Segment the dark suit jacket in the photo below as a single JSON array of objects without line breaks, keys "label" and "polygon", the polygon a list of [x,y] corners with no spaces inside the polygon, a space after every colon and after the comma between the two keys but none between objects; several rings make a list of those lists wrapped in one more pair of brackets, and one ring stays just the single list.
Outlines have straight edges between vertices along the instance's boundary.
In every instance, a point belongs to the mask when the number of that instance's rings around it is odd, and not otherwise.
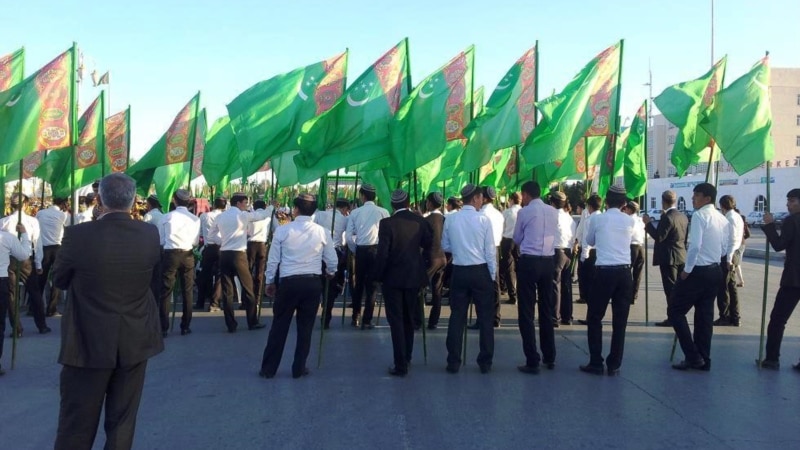
[{"label": "dark suit jacket", "polygon": [[446,261],[446,257],[444,252],[441,247],[441,241],[445,217],[441,214],[429,214],[424,220],[431,226],[432,232],[432,242],[429,250],[424,252],[425,261],[428,266],[430,266],[432,262],[437,260]]},{"label": "dark suit jacket", "polygon": [[784,220],[779,235],[774,223],[764,225],[762,228],[769,242],[776,251],[786,250],[785,258],[784,269],[781,279],[780,286],[785,287],[800,287],[800,214],[794,214]]},{"label": "dark suit jacket", "polygon": [[646,227],[646,231],[654,240],[653,265],[668,265],[677,266],[685,263],[686,259],[686,243],[688,232],[688,220],[686,216],[676,209],[671,209],[666,213],[661,215],[657,228],[653,226],[652,222],[648,223]]},{"label": "dark suit jacket", "polygon": [[156,227],[150,224],[133,220],[126,213],[111,213],[95,221],[67,227],[54,267],[53,280],[55,286],[68,291],[69,298],[62,322],[62,339],[58,363],[77,367],[105,369],[135,365],[161,352],[164,348],[156,302],[150,288],[154,270],[160,259],[159,235]]},{"label": "dark suit jacket", "polygon": [[420,216],[407,210],[402,210],[387,218],[381,220],[379,224],[379,237],[375,271],[376,279],[388,287],[407,289],[418,288],[428,283],[427,274],[422,252],[431,248],[433,232],[430,225]]}]

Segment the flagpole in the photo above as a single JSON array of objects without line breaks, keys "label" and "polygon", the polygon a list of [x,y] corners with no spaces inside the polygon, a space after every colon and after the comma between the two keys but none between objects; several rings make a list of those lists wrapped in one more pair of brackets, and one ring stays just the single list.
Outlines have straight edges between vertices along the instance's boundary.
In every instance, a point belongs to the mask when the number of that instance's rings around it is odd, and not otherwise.
[{"label": "flagpole", "polygon": [[[355,277],[355,263],[350,267],[350,247],[348,242],[345,242],[345,251],[346,267],[351,268],[350,275]],[[353,203],[355,205],[358,194],[358,188],[359,172],[360,171],[356,170],[355,177],[353,183]],[[343,295],[342,308],[342,317],[341,324],[344,328],[346,317],[347,299],[345,295]],[[346,273],[345,278],[345,283],[349,285],[349,279]],[[352,296],[352,289],[351,294]]]},{"label": "flagpole", "polygon": [[[100,97],[101,106],[101,110],[103,114],[102,118],[100,122],[100,128],[98,131],[98,135],[103,135],[103,148],[99,149],[100,153],[101,178],[105,176],[106,154],[106,150],[107,146],[105,136],[105,121],[108,115],[105,108],[106,105],[105,90],[101,90]],[[96,147],[95,152],[99,151]],[[97,138],[95,138],[96,143]]]},{"label": "flagpole", "polygon": [[[17,260],[15,267],[15,280],[13,288],[15,293],[14,312],[14,320],[12,326],[12,348],[11,369],[13,370],[15,366],[17,351],[17,343],[20,332],[20,293],[19,284],[21,268],[21,261]],[[21,225],[22,221],[23,193],[22,194],[23,169],[23,160],[19,160],[19,167],[18,190],[18,202],[17,223]],[[22,233],[17,232],[18,240]]]},{"label": "flagpole", "polygon": [[200,106],[200,91],[198,91],[197,96],[197,101],[195,102],[194,115],[194,131],[192,139],[192,148],[189,160],[189,177],[188,181],[187,190],[191,192],[191,184],[193,173],[194,160],[195,150],[197,138],[199,117],[200,111],[199,104]]},{"label": "flagpole", "polygon": [[[649,326],[649,280],[648,273],[649,269],[648,262],[648,233],[644,232],[644,237],[644,254],[645,259],[644,262],[645,266],[644,270],[645,274],[645,326]],[[646,100],[645,102],[645,116],[647,123],[645,128],[644,145],[644,150],[645,166],[648,156],[648,144],[650,120],[650,115],[651,113],[650,106]],[[642,206],[646,212],[648,209],[647,205],[648,197],[647,191],[648,185],[646,180],[645,184],[644,199]],[[650,95],[652,98],[652,74],[650,74]]]},{"label": "flagpole", "polygon": [[127,137],[126,154],[126,160],[125,164],[126,172],[129,167],[130,161],[130,135],[131,137],[130,128],[130,123],[131,109],[129,104],[127,109],[126,118],[126,133]]},{"label": "flagpole", "polygon": [[[759,356],[756,362],[757,366],[760,368],[763,361],[766,313],[767,295],[769,274],[770,246],[769,239],[766,239],[765,245],[764,268],[764,277],[762,303],[759,351]],[[771,191],[771,161],[766,161],[766,211],[770,213]],[[768,57],[769,53],[767,50],[766,54]]]},{"label": "flagpole", "polygon": [[[318,353],[318,363],[317,368],[321,367],[323,344],[325,325],[325,320],[327,316],[327,305],[330,287],[330,283],[334,280],[331,278],[327,278],[326,273],[322,274],[325,279],[325,286],[323,299],[319,346]],[[340,169],[336,170],[334,193],[333,201],[330,236],[333,241],[335,237],[335,229],[336,201],[338,194],[340,174]],[[327,201],[327,184],[325,187],[325,197]]]},{"label": "flagpole", "polygon": [[70,98],[70,112],[71,116],[70,120],[71,132],[70,177],[70,189],[71,193],[70,197],[72,204],[70,219],[71,226],[75,224],[75,216],[77,212],[77,205],[75,201],[75,152],[78,142],[78,124],[77,111],[79,99],[79,93],[77,75],[77,44],[73,41],[72,66],[71,70],[73,79],[71,87]]}]

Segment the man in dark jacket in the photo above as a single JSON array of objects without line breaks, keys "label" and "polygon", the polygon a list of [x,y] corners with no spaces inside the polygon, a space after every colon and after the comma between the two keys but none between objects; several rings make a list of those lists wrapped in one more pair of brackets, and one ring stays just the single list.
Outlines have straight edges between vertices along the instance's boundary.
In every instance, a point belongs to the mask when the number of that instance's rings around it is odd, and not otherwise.
[{"label": "man in dark jacket", "polygon": [[[776,251],[785,250],[786,256],[778,293],[771,313],[768,327],[766,347],[766,359],[761,362],[761,367],[775,370],[779,369],[780,348],[786,323],[800,300],[800,189],[793,189],[787,193],[787,210],[791,215],[783,221],[780,234],[778,234],[772,214],[766,212],[763,219],[765,224],[762,228],[769,242]],[[794,369],[800,371],[800,363],[793,365]]]},{"label": "man in dark jacket", "polygon": [[427,198],[427,210],[431,213],[424,219],[430,224],[433,234],[430,250],[425,252],[424,254],[428,278],[430,280],[431,294],[431,309],[427,325],[428,329],[436,329],[437,327],[441,311],[442,299],[442,293],[445,269],[447,263],[447,259],[445,254],[441,247],[441,238],[445,219],[440,210],[443,203],[443,198],[441,194],[437,192],[431,192]]},{"label": "man in dark jacket", "polygon": [[412,356],[414,333],[412,317],[420,311],[419,289],[427,283],[427,275],[422,252],[430,250],[433,232],[430,226],[423,218],[409,210],[409,200],[407,192],[398,189],[392,193],[391,204],[395,211],[393,215],[380,221],[375,274],[375,278],[383,284],[382,291],[386,301],[386,315],[390,326],[394,357],[394,366],[389,368],[389,375],[405,377]]},{"label": "man in dark jacket", "polygon": [[58,362],[63,365],[60,380],[61,403],[55,449],[91,448],[96,434],[101,411],[105,407],[106,448],[131,448],[148,359],[164,349],[155,297],[150,288],[154,270],[160,259],[159,234],[156,228],[146,223],[132,220],[129,213],[135,197],[135,182],[125,174],[116,173],[104,177],[100,184],[100,197],[104,213],[100,219],[67,228],[55,263],[53,282],[58,289],[68,289],[69,299],[62,321],[62,340]]}]

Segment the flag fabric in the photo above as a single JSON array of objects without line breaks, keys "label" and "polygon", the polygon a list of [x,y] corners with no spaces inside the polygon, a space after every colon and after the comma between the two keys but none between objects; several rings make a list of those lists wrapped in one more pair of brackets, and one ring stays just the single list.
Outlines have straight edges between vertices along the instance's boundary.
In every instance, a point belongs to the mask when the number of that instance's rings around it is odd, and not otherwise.
[{"label": "flag fabric", "polygon": [[72,141],[74,105],[72,104],[75,85],[75,50],[73,48],[63,53],[29,77],[7,90],[0,93],[0,164],[19,161],[32,152],[69,147]]},{"label": "flag fabric", "polygon": [[106,85],[110,83],[110,72],[108,71],[100,77],[95,86],[104,85]]},{"label": "flag fabric", "polygon": [[105,162],[108,173],[123,172],[128,168],[130,141],[130,106],[126,110],[111,116],[105,120],[106,146],[106,151]]},{"label": "flag fabric", "polygon": [[471,121],[472,86],[474,63],[474,47],[470,46],[420,83],[404,101],[390,125],[391,144],[390,149],[391,164],[389,173],[394,176],[401,177],[441,155],[449,141],[464,140],[463,129]]},{"label": "flag fabric", "polygon": [[0,92],[4,91],[9,89],[23,80],[24,64],[24,49],[20,49],[12,53],[4,56],[0,56]]},{"label": "flag fabric", "polygon": [[579,140],[573,150],[569,152],[568,157],[562,160],[536,166],[533,170],[536,180],[541,186],[543,195],[549,190],[549,186],[553,183],[570,179],[583,180],[590,180],[594,178],[597,167],[609,140],[606,136],[594,136],[590,137],[584,137]]},{"label": "flag fabric", "polygon": [[303,123],[298,141],[300,153],[294,157],[299,168],[314,171],[318,176],[299,180],[305,183],[329,171],[339,168],[357,165],[365,167],[383,168],[389,165],[389,125],[403,100],[409,93],[409,68],[407,38],[385,54],[351,84],[345,92],[329,110]]},{"label": "flag fabric", "polygon": [[194,137],[194,147],[192,155],[192,162],[190,178],[194,178],[203,175],[203,169],[204,153],[206,142],[207,130],[206,109],[203,108],[197,120],[195,136]]},{"label": "flag fabric", "polygon": [[586,65],[561,92],[536,103],[543,119],[521,147],[521,154],[530,166],[534,167],[566,159],[583,137],[611,135],[617,131],[619,78],[622,58],[623,42],[621,41],[602,52]]},{"label": "flag fabric", "polygon": [[599,170],[598,175],[597,193],[600,197],[605,198],[609,187],[614,184],[617,177],[623,176],[624,152],[624,141],[628,138],[630,131],[630,127],[620,133],[620,136],[613,135],[609,137],[608,145],[605,145],[598,163]]},{"label": "flag fabric", "polygon": [[496,151],[490,161],[480,169],[479,175],[480,185],[490,185],[499,188],[504,174],[508,166],[512,156],[515,156],[515,147],[510,147]]},{"label": "flag fabric", "polygon": [[667,120],[680,129],[675,141],[671,154],[671,161],[679,177],[684,175],[688,167],[694,164],[708,161],[709,152],[701,153],[711,145],[711,136],[699,125],[715,107],[714,96],[723,86],[727,57],[723,57],[706,73],[700,78],[677,84],[667,88],[653,100],[655,104]]},{"label": "flag fabric", "polygon": [[535,106],[537,82],[536,78],[537,48],[536,45],[518,59],[505,75],[493,92],[482,112],[466,127],[465,134],[469,139],[459,164],[459,170],[469,172],[475,170],[488,163],[494,152],[523,143],[535,128],[536,112]]},{"label": "flag fabric", "polygon": [[238,156],[238,145],[228,116],[224,116],[216,120],[212,125],[208,133],[208,138],[205,147],[205,156],[202,162],[202,173],[207,183],[212,186],[216,186],[218,191],[220,186],[226,184],[231,175],[238,171],[241,173],[241,167],[240,160]]},{"label": "flag fabric", "polygon": [[772,119],[769,95],[770,77],[770,69],[768,57],[763,57],[751,70],[715,95],[714,107],[699,124],[712,137],[721,150],[725,158],[733,167],[737,174],[741,175],[774,158],[774,144],[771,134]]},{"label": "flag fabric", "polygon": [[648,106],[646,100],[636,113],[632,122],[623,146],[624,152],[623,169],[624,185],[629,198],[637,198],[644,195],[647,187],[647,157],[646,152],[648,115],[647,110]]},{"label": "flag fabric", "polygon": [[239,150],[239,157],[244,174],[248,176],[255,172],[269,159],[286,151],[299,149],[297,142],[301,126],[308,120],[328,110],[341,96],[344,89],[347,67],[348,51],[326,60],[259,82],[236,97],[227,107],[230,119],[230,126],[234,132]]}]

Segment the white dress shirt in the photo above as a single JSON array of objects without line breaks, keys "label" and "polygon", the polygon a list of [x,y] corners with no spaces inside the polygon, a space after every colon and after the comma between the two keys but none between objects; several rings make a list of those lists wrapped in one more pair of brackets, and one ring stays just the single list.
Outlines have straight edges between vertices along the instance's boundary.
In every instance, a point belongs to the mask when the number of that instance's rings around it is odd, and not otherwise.
[{"label": "white dress shirt", "polygon": [[0,231],[0,278],[7,278],[7,275],[10,262],[10,255],[18,260],[23,261],[30,257],[32,249],[32,245],[28,236],[27,232],[20,235],[19,240],[16,235],[5,231]]},{"label": "white dress shirt", "polygon": [[504,223],[502,237],[505,238],[513,239],[513,236],[518,214],[521,208],[521,205],[514,204],[502,212]]},{"label": "white dress shirt", "polygon": [[[314,221],[325,229],[329,236],[331,235],[331,225],[332,219],[334,226],[332,240],[334,247],[339,247],[344,246],[348,217],[343,215],[339,210],[327,210],[325,211],[318,211],[314,216]],[[335,211],[335,219],[333,219],[332,212]]]},{"label": "white dress shirt", "polygon": [[630,246],[633,240],[635,221],[632,217],[623,212],[618,208],[609,208],[605,213],[591,216],[586,234],[586,243],[594,247],[596,251],[596,266],[608,266],[631,265],[631,253]]},{"label": "white dress shirt", "polygon": [[56,205],[53,205],[48,208],[42,210],[37,213],[36,218],[39,222],[42,244],[44,246],[61,245],[65,227],[69,225],[70,221],[70,215],[63,211]]},{"label": "white dress shirt", "polygon": [[[42,269],[43,253],[43,248],[40,236],[40,228],[37,219],[22,212],[22,222],[25,228],[33,249],[35,268]],[[0,230],[6,231],[16,236],[16,228],[18,221],[18,212],[14,212],[0,220]]]},{"label": "white dress shirt", "polygon": [[215,235],[210,234],[210,230],[216,219],[224,210],[215,209],[214,210],[201,214],[200,218],[201,228],[201,235],[203,239],[204,245],[210,244],[215,245],[219,245],[221,241],[218,231]]},{"label": "white dress shirt", "polygon": [[165,239],[163,226],[164,214],[158,209],[156,208],[149,211],[143,216],[143,220],[145,223],[149,223],[153,225],[158,229],[160,240],[160,245],[163,247],[165,243]]},{"label": "white dress shirt", "polygon": [[178,206],[176,209],[165,215],[162,223],[164,231],[164,250],[182,250],[186,251],[190,250],[199,243],[200,227],[200,220],[184,206]]},{"label": "white dress shirt", "polygon": [[92,221],[93,213],[94,209],[94,205],[93,205],[86,208],[83,213],[78,213],[76,217],[75,224],[78,224]]},{"label": "white dress shirt", "polygon": [[730,224],[729,232],[728,247],[727,253],[728,262],[732,263],[734,253],[741,247],[743,241],[744,229],[744,224],[739,213],[734,210],[730,210],[724,215]]},{"label": "white dress shirt", "polygon": [[541,199],[537,198],[529,202],[518,214],[513,237],[518,246],[521,255],[554,256],[555,241],[558,219],[558,211],[550,205],[546,205]]},{"label": "white dress shirt", "polygon": [[576,232],[577,225],[571,215],[561,208],[558,212],[558,220],[555,238],[555,248],[562,249],[571,249],[574,241]]},{"label": "white dress shirt", "polygon": [[[583,210],[587,214],[585,218],[583,216],[578,226],[578,231],[576,232],[576,236],[581,246],[580,261],[585,261],[589,257],[590,251],[594,246],[586,242],[586,237],[593,218],[601,214],[602,213],[598,210],[588,215],[588,210]],[[629,252],[629,245],[626,243]]]},{"label": "white dress shirt", "polygon": [[379,207],[372,201],[367,201],[363,206],[352,211],[348,218],[346,226],[347,238],[348,245],[351,251],[355,252],[355,246],[377,245],[378,241],[379,221],[390,216],[386,209]]},{"label": "white dress shirt", "polygon": [[491,278],[496,279],[496,247],[494,243],[492,224],[487,216],[475,210],[474,206],[466,205],[459,212],[448,216],[444,223],[441,246],[444,251],[453,255],[453,265],[464,266],[487,264]]},{"label": "white dress shirt", "polygon": [[634,228],[634,232],[632,244],[635,245],[643,245],[645,238],[645,225],[641,217],[637,215],[631,215],[635,222]]},{"label": "white dress shirt", "polygon": [[209,234],[219,234],[221,241],[220,251],[246,251],[247,245],[247,224],[250,222],[261,220],[269,216],[269,212],[265,210],[260,210],[252,212],[247,211],[243,211],[236,207],[232,207],[218,215],[210,229]]},{"label": "white dress shirt", "polygon": [[495,208],[493,204],[488,203],[483,205],[480,212],[489,218],[492,226],[493,237],[496,248],[500,246],[502,240],[504,227],[504,217],[502,213]]},{"label": "white dress shirt", "polygon": [[264,211],[268,213],[267,218],[251,222],[248,225],[248,241],[266,243],[271,221],[273,215],[272,211],[273,207],[269,206],[265,209],[259,209],[255,211]]},{"label": "white dress shirt", "polygon": [[294,221],[285,225],[278,227],[274,234],[268,257],[267,266],[265,274],[267,284],[275,283],[275,276],[280,263],[280,278],[298,275],[320,275],[323,260],[330,275],[335,274],[338,263],[338,259],[329,234],[323,227],[313,222],[311,216],[298,216]]},{"label": "white dress shirt", "polygon": [[728,247],[729,243],[728,239],[730,223],[711,203],[696,210],[692,217],[689,230],[687,256],[684,271],[690,274],[695,266],[706,266],[720,262]]}]

